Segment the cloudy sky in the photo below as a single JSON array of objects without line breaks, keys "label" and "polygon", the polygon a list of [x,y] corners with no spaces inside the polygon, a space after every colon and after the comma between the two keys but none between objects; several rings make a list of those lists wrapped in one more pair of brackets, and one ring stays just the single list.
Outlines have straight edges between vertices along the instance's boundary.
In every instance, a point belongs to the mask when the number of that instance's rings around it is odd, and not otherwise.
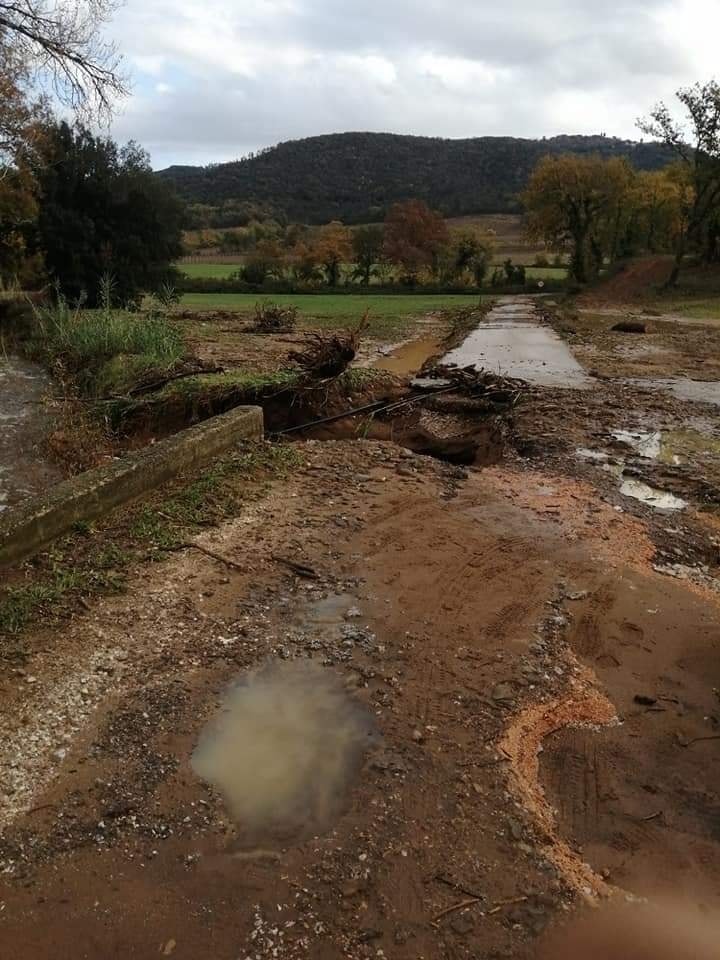
[{"label": "cloudy sky", "polygon": [[720,75],[720,0],[444,0],[127,0],[110,29],[123,52],[134,90],[115,120],[112,133],[119,139],[138,139],[150,152],[156,169],[172,163],[204,163],[230,160],[279,141],[330,132],[366,130],[458,137],[489,135],[535,136],[606,131],[609,135],[635,137],[635,119],[659,99],[670,99],[677,86]]}]

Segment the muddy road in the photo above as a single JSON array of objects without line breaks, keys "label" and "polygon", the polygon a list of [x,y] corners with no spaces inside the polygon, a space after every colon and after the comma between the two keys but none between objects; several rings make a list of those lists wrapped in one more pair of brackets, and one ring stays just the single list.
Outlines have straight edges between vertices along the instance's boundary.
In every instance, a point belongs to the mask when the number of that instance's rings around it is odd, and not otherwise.
[{"label": "muddy road", "polygon": [[[590,388],[536,385],[516,411],[503,462],[460,468],[386,442],[358,439],[300,441],[298,470],[197,542],[213,554],[184,550],[138,573],[122,597],[88,600],[61,630],[39,627],[22,636],[23,660],[1,659],[0,772],[0,939],[6,953],[20,960],[172,956],[178,958],[431,958],[534,957],[545,934],[584,903],[618,896],[681,897],[700,915],[720,911],[718,571],[720,465],[716,462],[717,408],[626,383],[590,378]],[[622,492],[628,478],[679,497],[683,508],[669,511]]]}]

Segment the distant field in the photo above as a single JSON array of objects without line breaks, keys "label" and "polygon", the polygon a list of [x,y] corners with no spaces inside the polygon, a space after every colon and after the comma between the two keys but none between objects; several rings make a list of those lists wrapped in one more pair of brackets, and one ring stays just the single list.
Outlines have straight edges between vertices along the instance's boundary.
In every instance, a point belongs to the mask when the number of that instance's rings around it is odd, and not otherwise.
[{"label": "distant field", "polygon": [[690,319],[705,320],[720,320],[720,295],[713,297],[708,297],[693,300],[682,297],[675,299],[671,296],[657,301],[652,305],[660,312],[685,315]]},{"label": "distant field", "polygon": [[477,296],[461,295],[396,295],[392,296],[374,295],[337,295],[333,294],[301,295],[275,295],[268,297],[252,294],[185,294],[182,299],[182,307],[200,310],[214,310],[221,309],[242,312],[252,311],[256,303],[269,299],[282,305],[295,305],[304,316],[314,319],[314,325],[332,327],[358,323],[368,308],[370,324],[367,331],[370,336],[380,336],[399,333],[408,326],[413,318],[446,308],[478,305],[481,299]]},{"label": "distant field", "polygon": [[192,278],[227,278],[238,271],[240,265],[236,263],[232,264],[212,262],[203,262],[201,263],[181,263],[177,265],[179,270]]},{"label": "distant field", "polygon": [[380,316],[410,316],[431,312],[448,307],[472,305],[480,303],[480,297],[471,295],[384,295],[280,294],[268,296],[253,294],[193,294],[184,294],[182,301],[183,306],[199,309],[233,309],[241,312],[252,310],[256,303],[268,300],[284,305],[294,305],[303,313],[316,317],[361,317],[367,308],[373,314]]}]

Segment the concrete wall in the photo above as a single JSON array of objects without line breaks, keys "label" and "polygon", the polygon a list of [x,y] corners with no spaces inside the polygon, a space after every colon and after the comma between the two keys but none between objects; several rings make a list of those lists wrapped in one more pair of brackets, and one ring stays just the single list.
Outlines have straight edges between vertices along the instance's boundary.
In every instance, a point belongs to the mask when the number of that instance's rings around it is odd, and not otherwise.
[{"label": "concrete wall", "polygon": [[239,407],[194,426],[121,459],[58,484],[51,491],[0,514],[0,567],[17,563],[33,555],[70,530],[76,522],[93,520],[173,479],[180,473],[198,466],[227,451],[242,440],[260,440],[263,436],[263,413],[261,407]]}]

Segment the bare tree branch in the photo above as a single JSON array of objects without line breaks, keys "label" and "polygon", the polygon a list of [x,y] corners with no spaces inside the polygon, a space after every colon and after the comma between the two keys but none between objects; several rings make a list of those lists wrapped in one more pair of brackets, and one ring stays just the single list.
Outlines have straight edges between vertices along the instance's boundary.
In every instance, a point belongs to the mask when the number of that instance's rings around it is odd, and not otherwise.
[{"label": "bare tree branch", "polygon": [[49,77],[55,94],[61,102],[83,116],[106,117],[112,110],[114,100],[127,92],[125,80],[120,71],[121,59],[114,44],[103,39],[102,30],[119,5],[119,0],[0,0],[0,41],[30,73]]}]

